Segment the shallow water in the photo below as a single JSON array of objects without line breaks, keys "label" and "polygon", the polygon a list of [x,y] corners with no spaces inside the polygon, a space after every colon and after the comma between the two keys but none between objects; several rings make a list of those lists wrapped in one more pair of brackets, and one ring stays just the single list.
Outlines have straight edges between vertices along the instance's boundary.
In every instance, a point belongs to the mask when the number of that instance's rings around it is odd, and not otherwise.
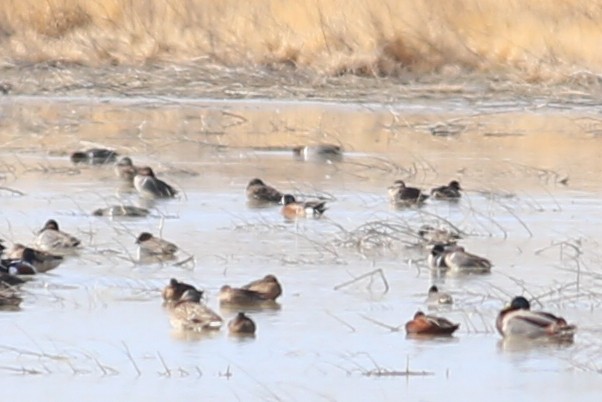
[{"label": "shallow water", "polygon": [[[260,400],[363,400],[367,398],[424,400],[482,398],[498,400],[566,400],[579,390],[579,400],[597,400],[600,358],[599,231],[595,223],[602,218],[600,142],[595,111],[585,107],[560,111],[548,106],[526,111],[505,105],[447,108],[429,101],[387,106],[327,103],[179,101],[175,103],[144,99],[10,98],[0,105],[1,234],[4,240],[27,243],[46,219],[54,216],[65,230],[83,239],[83,249],[50,274],[40,275],[24,286],[22,310],[0,314],[4,330],[0,361],[6,398],[70,400],[85,392],[88,400],[186,398]],[[277,276],[285,289],[278,309],[250,312],[259,327],[255,339],[233,339],[223,331],[205,336],[175,333],[161,304],[160,289],[173,277],[202,286],[208,294],[208,304],[229,320],[236,312],[218,308],[215,297],[222,284],[240,285],[271,272]],[[94,209],[123,202],[140,205],[137,195],[120,186],[111,167],[73,167],[67,153],[94,145],[108,146],[132,157],[136,164],[151,164],[159,176],[182,190],[180,199],[155,203],[148,218],[110,219],[90,216]],[[542,307],[563,316],[580,327],[574,345],[509,345],[495,332],[494,319],[500,308],[516,293],[538,298]],[[440,224],[447,220],[467,234],[463,246],[494,261],[493,273],[483,276],[433,276],[425,264],[426,251],[412,246],[416,239],[407,234],[426,223]],[[276,187],[309,198],[320,196],[330,200],[324,218],[285,222],[277,208],[250,209],[245,202],[244,187],[255,176]],[[387,327],[401,326],[419,309],[425,309],[426,291],[432,282],[455,296],[453,308],[436,312],[462,324],[451,339],[415,340]],[[395,210],[386,199],[386,187],[397,178],[426,189],[458,178],[467,192],[458,204],[430,201],[421,209]],[[148,230],[178,244],[181,264],[135,264],[135,237]],[[340,143],[347,150],[343,162],[334,164],[305,163],[293,160],[290,146],[322,141]],[[360,225],[374,222],[373,236],[358,240]],[[380,269],[386,282],[376,274],[343,287],[350,279]],[[377,222],[396,225],[391,237],[375,226]]]}]

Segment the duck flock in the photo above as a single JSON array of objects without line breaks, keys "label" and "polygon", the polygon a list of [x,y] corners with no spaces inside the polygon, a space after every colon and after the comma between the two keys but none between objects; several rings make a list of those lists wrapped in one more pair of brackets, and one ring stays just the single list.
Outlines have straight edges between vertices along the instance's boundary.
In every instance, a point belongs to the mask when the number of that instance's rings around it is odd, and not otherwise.
[{"label": "duck flock", "polygon": [[[60,229],[57,220],[51,219],[45,223],[29,246],[16,242],[9,250],[0,239],[0,306],[17,307],[22,301],[18,288],[33,275],[47,272],[59,266],[61,262],[81,246],[80,240]],[[497,316],[496,327],[500,334],[505,337],[572,342],[577,328],[564,319],[547,312],[531,310],[529,301],[522,296],[516,296]],[[170,323],[177,330],[199,332],[220,330],[224,320],[204,302],[204,292],[194,286],[172,278],[162,291],[163,302],[169,313]],[[436,272],[447,271],[458,274],[475,275],[488,274],[493,265],[488,259],[468,252],[458,244],[459,236],[449,230],[425,226],[417,233],[424,241],[429,267]],[[157,177],[151,167],[135,165],[130,157],[118,158],[117,152],[106,149],[94,148],[71,154],[71,161],[76,164],[102,165],[113,164],[117,176],[137,191],[144,199],[169,199],[178,196],[178,190]],[[292,220],[308,218],[319,219],[327,210],[326,200],[298,200],[291,194],[279,191],[259,178],[253,178],[245,188],[247,201],[251,206],[278,206],[285,219]],[[251,307],[260,309],[277,307],[276,299],[282,295],[282,286],[274,275],[268,274],[239,287],[223,285],[218,294],[219,304],[237,312]],[[426,192],[408,185],[402,180],[397,180],[387,189],[390,202],[398,208],[419,207],[430,198],[446,202],[461,202],[462,190],[459,182],[455,180]],[[444,318],[417,311],[414,316],[405,326],[406,332],[413,336],[450,336],[461,326]],[[144,231],[136,239],[139,259],[151,257],[161,261],[172,259],[179,248],[174,244]],[[334,162],[342,160],[342,148],[336,145],[323,144],[293,148],[295,157],[305,160],[323,160]],[[227,325],[230,334],[247,336],[255,333],[256,325],[250,316],[241,311]],[[132,206],[116,205],[94,211],[96,216],[145,216],[149,210]],[[432,285],[428,292],[428,305],[442,305],[454,303],[452,297]]]}]

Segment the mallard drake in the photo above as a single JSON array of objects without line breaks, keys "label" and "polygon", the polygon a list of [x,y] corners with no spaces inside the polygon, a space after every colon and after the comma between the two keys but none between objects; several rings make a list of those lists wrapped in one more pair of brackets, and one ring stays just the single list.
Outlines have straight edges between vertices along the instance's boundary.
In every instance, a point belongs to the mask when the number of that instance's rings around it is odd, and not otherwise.
[{"label": "mallard drake", "polygon": [[237,335],[251,335],[255,334],[256,329],[256,325],[253,320],[242,312],[240,312],[228,323],[228,327],[230,334]]},{"label": "mallard drake", "polygon": [[317,201],[297,202],[294,196],[290,194],[285,194],[282,198],[282,213],[286,219],[293,219],[310,216],[316,218],[320,218],[326,209],[326,201]]},{"label": "mallard drake", "polygon": [[437,187],[431,189],[431,197],[435,199],[442,200],[457,200],[461,198],[461,194],[460,191],[462,190],[458,181],[453,180],[448,183],[450,184]]},{"label": "mallard drake", "polygon": [[147,198],[174,198],[177,194],[177,190],[165,182],[155,177],[153,170],[149,167],[139,167],[137,173],[134,178],[134,186],[140,195]]},{"label": "mallard drake", "polygon": [[426,335],[450,335],[459,328],[460,324],[455,324],[444,318],[426,315],[421,311],[415,313],[413,320],[407,322],[405,326],[407,334]]},{"label": "mallard drake", "polygon": [[122,157],[115,166],[115,172],[117,176],[125,182],[133,184],[134,178],[138,172],[138,167],[134,165],[132,159],[129,157]]},{"label": "mallard drake", "polygon": [[322,143],[324,144],[298,146],[293,148],[293,154],[296,159],[304,161],[325,162],[338,162],[342,160],[343,154],[343,150],[341,146],[333,144]]},{"label": "mallard drake", "polygon": [[547,338],[566,341],[572,341],[576,330],[576,326],[568,324],[565,319],[556,316],[550,313],[539,311],[531,311],[529,301],[521,295],[513,298],[509,306],[503,309],[498,315],[496,321],[496,327],[499,333],[504,337],[543,338]]},{"label": "mallard drake", "polygon": [[89,164],[93,165],[110,164],[115,162],[118,155],[115,151],[107,149],[99,148],[92,148],[85,151],[80,151],[74,152],[70,155],[70,159],[72,163],[77,164]]},{"label": "mallard drake", "polygon": [[223,285],[219,292],[218,299],[221,304],[225,305],[229,304],[238,305],[254,305],[258,304],[263,303],[269,300],[264,297],[261,293],[252,290],[240,288],[234,288],[228,285]]},{"label": "mallard drake", "polygon": [[34,241],[34,247],[44,251],[53,252],[58,252],[72,250],[81,244],[79,239],[67,233],[61,231],[58,224],[54,219],[49,219],[38,233],[38,235]]},{"label": "mallard drake", "polygon": [[246,188],[246,195],[249,202],[258,203],[281,203],[283,194],[274,188],[266,184],[259,178],[251,179]]},{"label": "mallard drake", "polygon": [[427,198],[428,200],[428,195],[424,194],[420,189],[413,187],[407,187],[403,180],[396,180],[392,185],[388,187],[388,192],[390,200],[392,203],[398,206],[406,206],[419,205],[423,203]]},{"label": "mallard drake", "polygon": [[242,289],[252,290],[261,294],[265,299],[270,300],[274,300],[279,297],[282,293],[282,288],[276,277],[274,275],[268,274],[262,278],[251,282],[242,287]]},{"label": "mallard drake", "polygon": [[139,245],[139,253],[142,255],[173,255],[178,251],[178,247],[173,243],[154,236],[150,233],[146,232],[142,232],[137,238],[135,243]]},{"label": "mallard drake", "polygon": [[169,283],[162,291],[162,296],[165,302],[170,303],[174,303],[180,301],[184,293],[188,290],[193,290],[198,293],[200,293],[202,298],[203,292],[198,290],[193,286],[189,284],[179,281],[174,278],[171,278]]},{"label": "mallard drake", "polygon": [[431,306],[442,305],[449,305],[453,303],[453,299],[451,295],[447,293],[440,292],[436,285],[433,285],[428,289],[427,304]]},{"label": "mallard drake", "polygon": [[201,303],[202,293],[194,289],[188,289],[183,294],[180,301],[176,302],[170,310],[170,322],[175,329],[187,331],[194,331],[199,332],[205,330],[212,330],[219,329],[223,323],[223,319],[208,307]]},{"label": "mallard drake", "polygon": [[[64,257],[52,254],[41,250],[31,249],[33,252],[33,258],[31,262],[37,272],[42,273],[52,270],[59,266],[64,261]],[[10,250],[7,255],[9,259],[15,259],[13,260],[23,259],[24,252],[27,247],[19,243],[15,243]]]}]

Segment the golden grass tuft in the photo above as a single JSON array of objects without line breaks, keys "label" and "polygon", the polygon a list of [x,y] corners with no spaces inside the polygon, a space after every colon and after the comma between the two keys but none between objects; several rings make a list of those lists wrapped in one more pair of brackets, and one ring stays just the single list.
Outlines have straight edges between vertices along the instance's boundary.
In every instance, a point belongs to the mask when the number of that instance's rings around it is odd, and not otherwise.
[{"label": "golden grass tuft", "polygon": [[602,1],[568,0],[511,0],[502,2],[495,0],[458,0],[427,2],[408,0],[258,0],[252,1],[230,0],[6,0],[0,3],[0,48],[3,62],[35,62],[47,60],[62,60],[92,65],[115,64],[140,64],[158,61],[183,62],[198,60],[232,66],[267,66],[282,65],[308,69],[326,75],[353,74],[369,76],[390,76],[408,71],[437,72],[447,66],[485,72],[504,72],[529,82],[563,79],[572,73],[586,71],[596,74],[602,71],[602,52],[597,51],[602,35]]}]

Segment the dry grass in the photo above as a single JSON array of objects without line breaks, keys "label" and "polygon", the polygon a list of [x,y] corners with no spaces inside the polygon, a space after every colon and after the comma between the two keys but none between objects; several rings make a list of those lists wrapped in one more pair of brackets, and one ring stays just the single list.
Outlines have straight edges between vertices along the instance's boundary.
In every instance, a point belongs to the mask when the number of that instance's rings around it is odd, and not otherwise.
[{"label": "dry grass", "polygon": [[159,61],[201,61],[240,66],[250,63],[271,67],[284,66],[306,67],[319,72],[334,75],[350,73],[365,76],[395,75],[409,70],[419,72],[440,72],[456,75],[463,69],[482,71],[506,72],[523,82],[536,82],[554,80],[599,81],[597,74],[602,69],[602,53],[594,51],[602,38],[599,21],[602,16],[602,2],[578,0],[525,1],[465,0],[432,3],[407,0],[354,0],[282,1],[198,0],[96,0],[6,0],[0,5],[0,46],[5,62],[37,62],[55,60],[93,65],[104,64],[138,64]]}]

